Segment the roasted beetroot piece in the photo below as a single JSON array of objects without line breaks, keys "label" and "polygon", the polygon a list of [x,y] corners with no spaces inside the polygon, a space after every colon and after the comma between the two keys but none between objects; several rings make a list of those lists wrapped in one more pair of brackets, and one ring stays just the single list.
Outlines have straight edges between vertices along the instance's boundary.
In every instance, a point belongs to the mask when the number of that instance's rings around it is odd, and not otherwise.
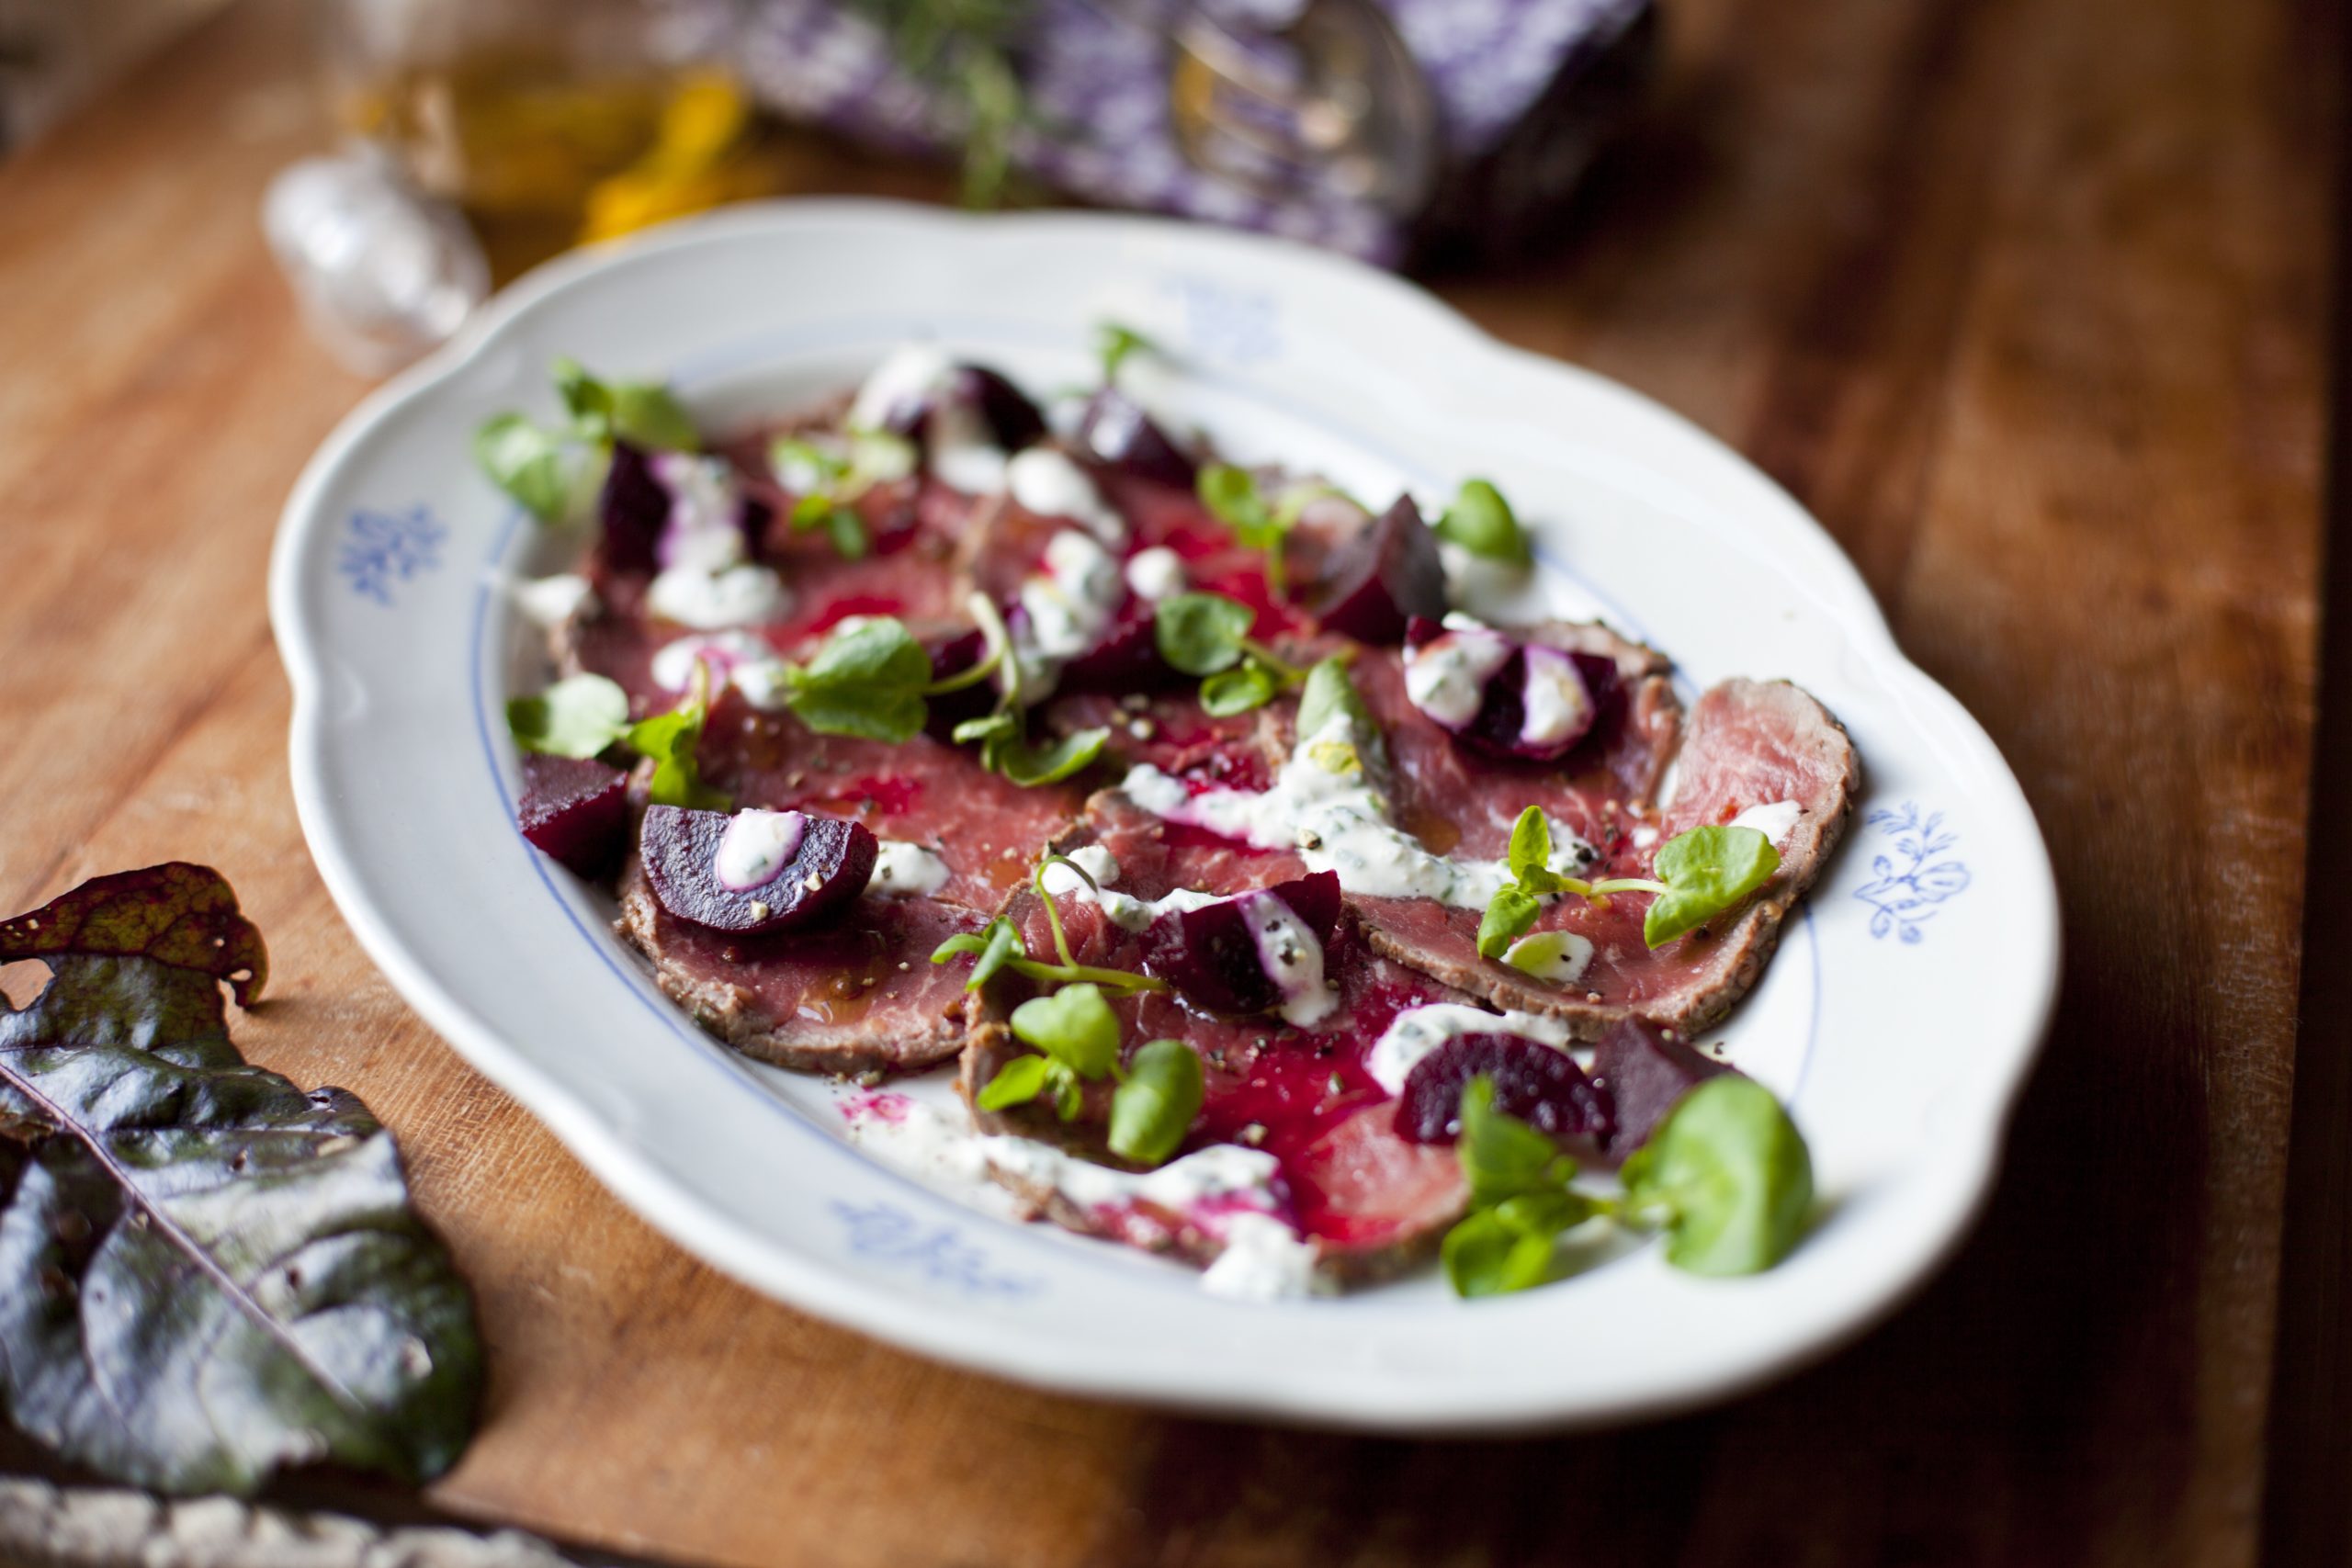
[{"label": "roasted beetroot piece", "polygon": [[[940,741],[950,742],[956,724],[989,714],[999,699],[998,688],[992,681],[983,680],[956,690],[927,698],[925,731]],[[967,671],[985,655],[986,638],[978,629],[948,632],[922,639],[932,666],[933,681],[941,681]]]},{"label": "roasted beetroot piece", "polygon": [[1105,692],[1120,694],[1146,692],[1169,683],[1179,676],[1159,653],[1150,604],[1130,596],[1101,641],[1062,668],[1057,689],[1067,692]]},{"label": "roasted beetroot piece", "polygon": [[1103,387],[1086,404],[1076,433],[1080,447],[1097,464],[1153,483],[1192,494],[1197,479],[1198,464],[1148,415],[1139,404],[1114,387]]},{"label": "roasted beetroot piece", "polygon": [[982,420],[1001,449],[1011,453],[1036,443],[1046,434],[1046,422],[1033,401],[1003,375],[984,367],[967,364],[958,366],[948,396],[977,407]]},{"label": "roasted beetroot piece", "polygon": [[523,791],[518,808],[518,826],[531,844],[584,877],[600,878],[616,865],[626,835],[627,813],[626,773],[594,761],[527,753],[522,758]]},{"label": "roasted beetroot piece", "polygon": [[745,935],[806,926],[862,893],[872,875],[879,846],[873,833],[861,825],[805,813],[746,810],[733,815],[653,805],[645,813],[639,838],[642,861],[657,900],[673,917],[712,930]]},{"label": "roasted beetroot piece", "polygon": [[1706,1056],[1678,1035],[1671,1035],[1639,1019],[1628,1018],[1619,1023],[1597,1044],[1592,1082],[1605,1089],[1615,1108],[1615,1130],[1606,1144],[1611,1158],[1621,1160],[1643,1145],[1685,1092],[1708,1077],[1735,1071],[1729,1065]]},{"label": "roasted beetroot piece", "polygon": [[616,441],[600,498],[599,512],[605,564],[612,570],[626,572],[658,570],[658,552],[671,510],[672,497],[653,473],[647,454],[628,444]]},{"label": "roasted beetroot piece", "polygon": [[1403,665],[1408,698],[1420,712],[1475,750],[1507,759],[1546,762],[1566,755],[1593,731],[1602,709],[1591,671],[1607,670],[1607,693],[1617,694],[1614,666],[1605,659],[1519,640],[1499,630],[1457,618],[1446,625],[1416,615],[1408,625]]},{"label": "roasted beetroot piece", "polygon": [[1417,1143],[1448,1142],[1458,1134],[1461,1093],[1473,1077],[1486,1074],[1494,1083],[1496,1107],[1556,1139],[1586,1139],[1605,1147],[1614,1123],[1610,1095],[1584,1074],[1566,1051],[1519,1035],[1493,1032],[1455,1037],[1423,1057],[1408,1073],[1396,1112],[1398,1134]]},{"label": "roasted beetroot piece", "polygon": [[1251,1013],[1281,1009],[1293,1022],[1311,1023],[1330,1011],[1330,994],[1325,985],[1323,957],[1341,913],[1341,894],[1337,873],[1322,872],[1184,911],[1170,910],[1157,917],[1142,934],[1141,949],[1144,970],[1170,983],[1191,1003],[1212,1012]]},{"label": "roasted beetroot piece", "polygon": [[1325,628],[1369,644],[1386,645],[1401,642],[1412,616],[1441,617],[1446,609],[1445,577],[1436,542],[1408,494],[1356,536],[1332,550],[1326,560],[1308,606]]}]

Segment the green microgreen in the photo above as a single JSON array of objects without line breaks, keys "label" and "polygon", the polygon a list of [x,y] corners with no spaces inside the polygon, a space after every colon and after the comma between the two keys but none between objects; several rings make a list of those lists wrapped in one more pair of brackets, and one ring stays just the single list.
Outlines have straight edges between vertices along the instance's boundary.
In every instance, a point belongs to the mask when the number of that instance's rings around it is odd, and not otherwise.
[{"label": "green microgreen", "polygon": [[1153,1168],[1166,1161],[1182,1144],[1202,1107],[1204,1090],[1200,1057],[1182,1040],[1160,1038],[1139,1047],[1127,1066],[1127,1077],[1114,1093],[1108,1141],[1112,1153],[1133,1163]]},{"label": "green microgreen", "polygon": [[1524,567],[1533,559],[1528,540],[1511,508],[1494,485],[1483,479],[1465,479],[1453,502],[1434,525],[1433,532],[1442,539],[1454,544],[1473,555]]},{"label": "green microgreen", "polygon": [[703,784],[699,775],[697,750],[708,711],[712,682],[707,662],[696,660],[686,698],[677,708],[647,717],[631,727],[624,739],[627,745],[655,762],[647,788],[650,803],[697,809],[724,811],[732,808],[729,795]]},{"label": "green microgreen", "polygon": [[1725,1074],[1705,1079],[1685,1094],[1649,1139],[1623,1167],[1624,1216],[1636,1223],[1660,1225],[1666,1231],[1668,1261],[1691,1273],[1720,1276],[1753,1273],[1770,1268],[1788,1254],[1801,1236],[1813,1204],[1814,1188],[1809,1151],[1800,1133],[1771,1092],[1746,1076]]},{"label": "green microgreen", "polygon": [[1471,1211],[1446,1235],[1441,1251],[1444,1269],[1456,1293],[1467,1297],[1505,1293],[1544,1283],[1553,1278],[1557,1236],[1599,1211],[1594,1201],[1568,1189],[1577,1166],[1539,1130],[1495,1108],[1493,1080],[1478,1074],[1464,1087],[1456,1156],[1470,1190]]},{"label": "green microgreen", "polygon": [[1155,607],[1154,630],[1157,648],[1165,661],[1183,673],[1204,677],[1198,698],[1205,713],[1223,717],[1261,706],[1283,692],[1305,683],[1308,672],[1288,662],[1249,635],[1256,613],[1237,600],[1211,592],[1193,592],[1170,595]]},{"label": "green microgreen", "polygon": [[1136,972],[1078,964],[1055,900],[1046,886],[1046,873],[1054,865],[1065,866],[1091,888],[1098,888],[1091,875],[1069,857],[1049,852],[1041,855],[1032,873],[1033,887],[1045,913],[1057,961],[1050,963],[1031,958],[1020,932],[1011,920],[1000,915],[979,932],[963,933],[944,942],[931,955],[935,965],[967,953],[976,957],[975,970],[966,982],[966,990],[979,990],[997,974],[1008,969],[1042,984],[1060,986],[1082,983],[1121,991],[1166,990],[1167,982]]},{"label": "green microgreen", "polygon": [[1159,354],[1160,350],[1155,342],[1141,333],[1122,323],[1105,321],[1097,324],[1095,331],[1096,352],[1101,365],[1103,384],[1114,383],[1122,365],[1136,353]]},{"label": "green microgreen", "polygon": [[787,521],[795,533],[823,529],[840,558],[854,561],[870,552],[870,539],[856,503],[876,486],[906,478],[914,468],[918,455],[912,443],[888,432],[854,430],[845,441],[827,445],[787,435],[772,441],[768,453],[771,469],[784,487],[797,493]]},{"label": "green microgreen", "polygon": [[616,682],[602,675],[584,673],[560,680],[537,695],[512,698],[505,707],[511,733],[521,750],[571,758],[594,758],[626,737],[631,728],[627,693]]},{"label": "green microgreen", "polygon": [[550,370],[567,418],[560,423],[543,427],[517,412],[497,414],[478,428],[472,443],[477,464],[495,484],[543,522],[561,522],[585,510],[601,480],[616,438],[648,449],[694,451],[699,440],[690,417],[665,385],[656,382],[601,382],[571,358],[559,358]]},{"label": "green microgreen", "polygon": [[1657,896],[1645,917],[1644,940],[1653,949],[1685,933],[1740,902],[1766,882],[1779,866],[1779,855],[1767,836],[1755,829],[1736,827],[1701,827],[1677,836],[1661,848],[1654,863],[1659,879],[1619,878],[1587,881],[1552,869],[1549,824],[1539,807],[1531,806],[1522,812],[1512,831],[1507,860],[1510,879],[1491,897],[1480,925],[1476,944],[1482,956],[1499,958],[1535,924],[1544,897],[1571,893],[1600,904],[1612,894],[1644,892]]},{"label": "green microgreen", "polygon": [[1309,504],[1324,497],[1346,497],[1338,488],[1316,480],[1289,483],[1272,502],[1262,492],[1256,478],[1250,471],[1229,464],[1209,464],[1199,471],[1195,489],[1200,501],[1232,531],[1238,543],[1247,548],[1263,552],[1265,581],[1274,599],[1287,598],[1284,550],[1287,536]]},{"label": "green microgreen", "polygon": [[1010,636],[999,613],[985,594],[974,593],[967,604],[986,636],[1000,679],[1001,694],[997,706],[989,715],[958,723],[952,735],[956,743],[978,742],[981,765],[1022,787],[1035,787],[1067,780],[1091,765],[1100,756],[1111,735],[1107,728],[1087,728],[1041,744],[1029,739],[1020,663],[1011,648]]},{"label": "green microgreen", "polygon": [[1049,1096],[1061,1121],[1074,1121],[1082,1109],[1083,1083],[1119,1074],[1120,1026],[1099,988],[1090,984],[1075,984],[1021,1003],[1010,1016],[1012,1035],[1042,1054],[1008,1062],[980,1091],[976,1103],[983,1111],[999,1111]]}]

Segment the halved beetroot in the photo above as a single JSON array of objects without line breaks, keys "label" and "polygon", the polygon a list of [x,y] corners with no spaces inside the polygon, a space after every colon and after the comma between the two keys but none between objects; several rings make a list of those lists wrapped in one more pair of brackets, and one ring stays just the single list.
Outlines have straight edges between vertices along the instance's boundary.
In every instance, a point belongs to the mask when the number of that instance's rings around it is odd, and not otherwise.
[{"label": "halved beetroot", "polygon": [[1445,576],[1437,544],[1409,495],[1404,495],[1360,534],[1335,548],[1326,559],[1309,607],[1326,629],[1376,646],[1400,642],[1412,616],[1440,617],[1446,609]]},{"label": "halved beetroot", "polygon": [[1550,761],[1564,756],[1601,728],[1604,717],[1623,702],[1614,661],[1600,655],[1560,649],[1484,626],[1451,626],[1418,615],[1408,623],[1403,662],[1409,699],[1420,712],[1474,750],[1511,761]]},{"label": "halved beetroot", "polygon": [[[983,680],[956,690],[927,698],[925,731],[941,742],[950,742],[956,724],[989,714],[999,699],[998,688],[992,681]],[[978,629],[944,632],[922,639],[934,681],[943,681],[968,671],[985,655],[986,638]]]},{"label": "halved beetroot", "polygon": [[1185,911],[1171,910],[1157,917],[1141,935],[1141,953],[1145,971],[1169,982],[1191,1002],[1212,1012],[1256,1013],[1281,1007],[1289,998],[1261,955],[1258,936],[1250,919],[1251,903],[1267,896],[1282,900],[1317,943],[1329,948],[1342,909],[1341,889],[1336,873],[1326,871]]},{"label": "halved beetroot", "polygon": [[594,761],[530,753],[522,757],[523,792],[518,807],[518,826],[529,842],[584,877],[598,878],[616,865],[625,838],[627,816],[626,772]]},{"label": "halved beetroot", "polygon": [[1605,1147],[1615,1122],[1609,1094],[1585,1075],[1566,1051],[1515,1034],[1488,1032],[1457,1036],[1423,1057],[1408,1074],[1396,1111],[1399,1135],[1418,1143],[1450,1142],[1460,1131],[1459,1111],[1463,1089],[1475,1076],[1487,1075],[1495,1086],[1495,1107],[1557,1139],[1585,1138]]},{"label": "halved beetroot", "polygon": [[783,852],[774,858],[773,868],[756,878],[723,877],[720,858],[730,830],[740,833],[739,820],[754,817],[654,805],[647,808],[639,831],[639,852],[656,899],[673,917],[708,929],[741,934],[776,931],[807,924],[861,894],[872,875],[879,846],[873,833],[860,824],[802,813],[759,813],[758,818],[798,818],[779,838]]},{"label": "halved beetroot", "polygon": [[1679,1035],[1669,1035],[1638,1018],[1627,1018],[1617,1024],[1596,1046],[1592,1082],[1606,1091],[1615,1109],[1615,1129],[1607,1145],[1612,1158],[1622,1159],[1644,1144],[1683,1094],[1702,1080],[1736,1070],[1697,1051]]},{"label": "halved beetroot", "polygon": [[1159,653],[1152,608],[1148,604],[1130,594],[1101,641],[1063,667],[1058,684],[1061,690],[1074,692],[1106,692],[1121,694],[1148,691],[1170,682],[1178,676]]},{"label": "halved beetroot", "polygon": [[1099,389],[1085,405],[1076,432],[1079,444],[1096,463],[1147,481],[1190,493],[1194,490],[1198,471],[1195,460],[1176,445],[1135,400],[1113,386]]},{"label": "halved beetroot", "polygon": [[1047,430],[1046,421],[1032,400],[1009,379],[998,372],[978,365],[958,365],[948,396],[975,405],[1001,448],[1010,453],[1042,440]]}]

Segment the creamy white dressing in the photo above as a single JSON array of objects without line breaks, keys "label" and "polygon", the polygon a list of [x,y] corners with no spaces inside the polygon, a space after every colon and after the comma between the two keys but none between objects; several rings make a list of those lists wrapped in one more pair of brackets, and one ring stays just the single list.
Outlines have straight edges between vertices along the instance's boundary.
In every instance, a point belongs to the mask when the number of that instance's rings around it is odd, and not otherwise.
[{"label": "creamy white dressing", "polygon": [[1324,984],[1324,946],[1284,899],[1270,890],[1260,890],[1240,897],[1240,911],[1255,943],[1261,969],[1284,999],[1276,1010],[1285,1021],[1301,1028],[1313,1026],[1336,1010],[1338,996]]},{"label": "creamy white dressing", "polygon": [[1515,941],[1504,953],[1502,961],[1541,980],[1562,987],[1580,981],[1594,954],[1593,942],[1578,933],[1558,931],[1529,934]]},{"label": "creamy white dressing", "polygon": [[955,365],[942,350],[933,344],[906,344],[892,351],[861,386],[851,408],[848,422],[854,427],[871,430],[884,428],[895,411],[905,404],[927,399],[943,390],[954,374]]},{"label": "creamy white dressing", "polygon": [[1208,1145],[1148,1172],[1134,1173],[1092,1163],[1037,1141],[1002,1135],[981,1137],[981,1156],[989,1168],[1016,1179],[1051,1188],[1074,1203],[1088,1209],[1122,1209],[1142,1202],[1186,1215],[1212,1234],[1221,1234],[1227,1222],[1222,1213],[1195,1214],[1201,1205],[1217,1200],[1221,1208],[1253,1208],[1270,1215],[1279,1209],[1273,1190],[1280,1166],[1272,1154],[1228,1144]]},{"label": "creamy white dressing", "polygon": [[1095,648],[1107,633],[1126,592],[1117,563],[1083,527],[1060,529],[1046,545],[1043,571],[1025,578],[1018,596],[1019,614],[1012,626],[1012,656],[1018,663],[1024,704],[1035,704],[1051,692],[1062,666]]},{"label": "creamy white dressing", "polygon": [[1525,649],[1526,674],[1522,689],[1523,720],[1521,739],[1532,748],[1547,749],[1563,745],[1589,729],[1593,716],[1592,699],[1582,675],[1566,652],[1532,643]]},{"label": "creamy white dressing", "polygon": [[1453,1039],[1477,1033],[1510,1033],[1563,1049],[1570,1037],[1563,1021],[1516,1011],[1498,1014],[1464,1004],[1432,1003],[1405,1010],[1396,1016],[1365,1057],[1366,1073],[1393,1096],[1401,1094],[1409,1073],[1419,1061]]},{"label": "creamy white dressing", "polygon": [[1141,899],[1113,890],[1121,870],[1114,857],[1101,845],[1086,845],[1074,850],[1069,857],[1093,878],[1093,886],[1065,865],[1050,864],[1043,874],[1046,893],[1057,897],[1076,897],[1097,905],[1113,922],[1130,931],[1142,931],[1163,913],[1189,911],[1219,901],[1221,896],[1180,887],[1156,899]]},{"label": "creamy white dressing", "polygon": [[945,861],[932,850],[915,843],[888,839],[879,839],[876,864],[865,892],[867,896],[894,896],[930,895],[937,893],[950,878],[951,871]]},{"label": "creamy white dressing", "polygon": [[1446,618],[1447,631],[1419,647],[1408,647],[1401,656],[1407,693],[1413,705],[1439,724],[1456,730],[1471,723],[1482,705],[1487,685],[1511,656],[1512,642],[1502,635],[1457,615]]},{"label": "creamy white dressing", "polygon": [[1062,453],[1044,446],[1032,446],[1012,457],[1006,466],[1006,481],[1012,499],[1023,509],[1041,517],[1076,520],[1104,545],[1115,547],[1125,545],[1128,531],[1125,519],[1104,502],[1093,481]]},{"label": "creamy white dressing", "polygon": [[554,629],[582,612],[594,612],[597,598],[586,577],[572,573],[561,573],[533,580],[525,580],[514,583],[510,592],[514,603],[526,618],[544,628]]},{"label": "creamy white dressing", "polygon": [[1202,1276],[1202,1289],[1211,1294],[1237,1301],[1272,1301],[1328,1292],[1329,1288],[1317,1275],[1317,1245],[1295,1234],[1289,1225],[1271,1215],[1246,1212],[1235,1214],[1226,1227],[1223,1249]]},{"label": "creamy white dressing", "polygon": [[711,630],[765,623],[782,618],[790,609],[791,598],[777,573],[767,567],[745,563],[709,570],[691,565],[673,566],[657,574],[649,588],[646,604],[651,614],[683,626]]},{"label": "creamy white dressing", "polygon": [[746,550],[741,524],[741,492],[732,468],[723,459],[664,451],[648,458],[649,468],[671,500],[657,553],[662,566],[715,572],[745,559]]},{"label": "creamy white dressing", "polygon": [[[1165,819],[1197,826],[1261,849],[1295,851],[1311,871],[1334,871],[1346,890],[1368,896],[1433,898],[1456,908],[1483,908],[1511,877],[1505,862],[1440,857],[1387,820],[1387,802],[1372,787],[1357,757],[1349,721],[1342,716],[1298,745],[1271,789],[1261,793],[1216,787],[1194,795],[1184,784],[1149,763],[1132,768],[1121,787],[1136,806]],[[1595,859],[1594,851],[1563,825],[1552,820],[1553,868],[1572,875]]]},{"label": "creamy white dressing", "polygon": [[759,663],[780,663],[771,647],[756,636],[739,630],[723,630],[714,633],[684,637],[664,645],[652,658],[650,671],[655,682],[666,691],[682,692],[690,684],[696,661],[708,662],[715,679],[723,682]]},{"label": "creamy white dressing", "polygon": [[1184,591],[1188,583],[1188,574],[1181,558],[1170,548],[1160,545],[1139,551],[1125,563],[1125,575],[1129,587],[1137,597],[1148,602],[1155,602]]},{"label": "creamy white dressing", "polygon": [[925,426],[932,472],[943,484],[967,495],[995,494],[1007,489],[1008,457],[996,444],[979,409],[969,402],[942,401],[934,406]]},{"label": "creamy white dressing", "polygon": [[712,867],[719,884],[734,892],[749,892],[774,882],[797,853],[807,830],[808,818],[797,811],[777,812],[750,807],[734,815],[722,833]]},{"label": "creamy white dressing", "polygon": [[1752,806],[1736,816],[1728,826],[1750,828],[1762,832],[1777,846],[1783,842],[1804,814],[1804,807],[1793,799]]}]

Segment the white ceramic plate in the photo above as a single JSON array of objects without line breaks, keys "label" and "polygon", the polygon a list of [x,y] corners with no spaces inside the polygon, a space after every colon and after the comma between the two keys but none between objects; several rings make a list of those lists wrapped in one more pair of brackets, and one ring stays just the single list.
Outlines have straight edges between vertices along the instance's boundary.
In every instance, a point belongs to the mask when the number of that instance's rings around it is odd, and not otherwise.
[{"label": "white ceramic plate", "polygon": [[[2007,1113],[2046,1023],[2057,975],[2056,897],[2046,855],[2018,785],[1968,714],[1900,655],[1859,576],[1814,522],[1748,465],[1680,419],[1602,378],[1501,346],[1413,288],[1358,265],[1283,243],[1160,221],[1072,215],[976,218],[877,204],[821,202],[742,209],[553,265],[508,292],[464,340],[368,398],[314,457],[286,508],[272,568],[272,615],[297,694],[290,761],[300,818],[328,887],[392,984],[469,1060],[535,1111],[625,1201],[713,1265],[800,1307],[915,1350],[1038,1385],[1159,1404],[1402,1430],[1479,1429],[1595,1422],[1716,1398],[1816,1355],[1886,1311],[1955,1245],[1990,1182]],[[1445,494],[1464,474],[1491,475],[1539,531],[1546,565],[1533,596],[1567,614],[1599,614],[1670,652],[1694,686],[1734,673],[1797,680],[1845,719],[1864,760],[1867,787],[1850,833],[1758,989],[1717,1035],[1737,1063],[1787,1098],[1812,1146],[1826,1217],[1791,1260],[1765,1277],[1724,1283],[1677,1275],[1651,1247],[1522,1296],[1462,1304],[1430,1276],[1345,1298],[1250,1305],[1204,1295],[1191,1271],[1123,1249],[985,1215],[879,1164],[848,1142],[830,1087],[748,1065],[686,1023],[608,929],[609,905],[534,853],[512,826],[517,769],[498,716],[503,697],[546,678],[533,637],[500,589],[577,548],[536,530],[470,469],[469,434],[497,410],[552,411],[546,366],[566,353],[610,375],[673,376],[706,422],[742,417],[850,384],[897,342],[926,336],[1047,389],[1087,378],[1091,324],[1108,318],[1143,327],[1182,359],[1133,383],[1169,415],[1206,428],[1231,455],[1319,467],[1356,492]]]}]

